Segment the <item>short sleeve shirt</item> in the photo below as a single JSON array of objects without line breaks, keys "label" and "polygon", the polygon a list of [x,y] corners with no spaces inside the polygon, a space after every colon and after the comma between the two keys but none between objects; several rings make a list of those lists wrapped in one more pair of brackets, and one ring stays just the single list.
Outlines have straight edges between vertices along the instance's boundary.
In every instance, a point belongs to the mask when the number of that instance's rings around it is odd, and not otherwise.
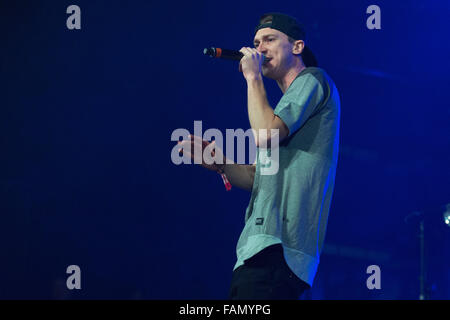
[{"label": "short sleeve shirt", "polygon": [[[338,154],[340,110],[340,100],[338,92],[333,82],[323,69],[309,66],[300,72],[283,95],[273,112],[289,127],[289,135],[279,144],[278,157],[274,157],[274,150],[257,148],[257,158],[255,176],[250,200],[245,215],[245,225],[237,244],[237,260],[234,270],[247,260],[266,247],[278,243],[283,245],[285,260],[290,269],[301,279],[311,285],[317,270],[320,254],[323,246],[328,216],[335,180]],[[277,162],[277,172],[267,174],[267,166],[272,163],[260,161],[262,155]]]}]

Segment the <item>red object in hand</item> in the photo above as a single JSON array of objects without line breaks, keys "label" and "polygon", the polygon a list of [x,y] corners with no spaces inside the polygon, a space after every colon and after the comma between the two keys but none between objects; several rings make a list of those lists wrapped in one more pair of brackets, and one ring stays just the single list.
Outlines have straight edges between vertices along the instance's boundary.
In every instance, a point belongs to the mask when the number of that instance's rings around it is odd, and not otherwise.
[{"label": "red object in hand", "polygon": [[230,191],[232,187],[231,184],[228,180],[225,174],[226,173],[221,173],[221,176],[224,183],[225,187],[227,191]]}]

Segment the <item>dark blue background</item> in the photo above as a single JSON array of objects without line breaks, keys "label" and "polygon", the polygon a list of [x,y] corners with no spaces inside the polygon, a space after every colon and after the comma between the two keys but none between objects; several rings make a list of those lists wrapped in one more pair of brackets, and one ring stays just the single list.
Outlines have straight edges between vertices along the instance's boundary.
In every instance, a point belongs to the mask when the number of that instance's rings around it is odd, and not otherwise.
[{"label": "dark blue background", "polygon": [[[218,175],[198,167],[172,164],[170,156],[174,144],[170,139],[172,131],[180,127],[193,131],[194,120],[202,120],[204,129],[249,128],[246,106],[246,84],[235,62],[219,61],[202,56],[204,46],[219,46],[234,49],[252,45],[253,29],[260,14],[279,10],[299,18],[307,28],[308,42],[322,66],[335,81],[341,96],[341,147],[334,195],[324,251],[310,299],[417,299],[419,294],[418,277],[419,265],[417,224],[404,222],[405,216],[418,209],[426,213],[428,277],[432,299],[450,298],[450,229],[442,221],[442,206],[450,201],[449,62],[450,51],[448,38],[450,6],[448,1],[297,1],[250,1],[226,4],[212,1],[0,1],[0,285],[0,298],[226,299],[235,257],[235,246],[244,222],[244,212],[251,194],[235,188],[227,193]],[[73,263],[82,269],[82,290],[70,291],[65,288],[66,268]],[[66,29],[66,8],[73,3],[81,7],[81,30]],[[366,8],[373,3],[381,7],[381,30],[366,29]],[[366,268],[373,263],[381,267],[381,290],[366,289]],[[282,94],[272,80],[264,80],[273,107]]]}]

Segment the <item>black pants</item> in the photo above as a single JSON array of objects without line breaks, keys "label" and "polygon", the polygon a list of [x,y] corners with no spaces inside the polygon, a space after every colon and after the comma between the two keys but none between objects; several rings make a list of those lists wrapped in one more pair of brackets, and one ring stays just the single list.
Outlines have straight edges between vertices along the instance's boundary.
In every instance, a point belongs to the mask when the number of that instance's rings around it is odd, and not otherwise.
[{"label": "black pants", "polygon": [[236,300],[298,300],[305,290],[309,289],[309,285],[305,282],[299,279],[290,269],[285,261],[281,244],[277,244],[268,247],[258,253],[249,259],[245,261],[243,265],[234,270],[232,277],[229,295],[229,299]]}]

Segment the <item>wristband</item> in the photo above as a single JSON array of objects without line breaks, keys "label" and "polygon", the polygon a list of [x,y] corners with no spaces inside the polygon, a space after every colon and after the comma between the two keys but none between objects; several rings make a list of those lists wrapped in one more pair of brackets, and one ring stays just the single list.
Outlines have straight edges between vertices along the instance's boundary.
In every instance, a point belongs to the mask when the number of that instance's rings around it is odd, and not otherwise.
[{"label": "wristband", "polygon": [[230,191],[232,187],[230,182],[228,180],[224,172],[221,172],[220,174],[221,176],[226,189],[226,191]]}]

